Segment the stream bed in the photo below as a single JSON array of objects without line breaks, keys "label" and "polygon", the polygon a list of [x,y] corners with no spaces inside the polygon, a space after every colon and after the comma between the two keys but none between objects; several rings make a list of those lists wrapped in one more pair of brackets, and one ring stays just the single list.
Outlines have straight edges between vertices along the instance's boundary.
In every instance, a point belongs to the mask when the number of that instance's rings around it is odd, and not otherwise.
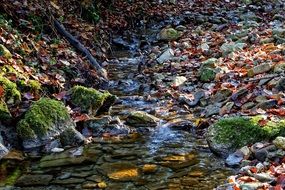
[{"label": "stream bed", "polygon": [[[113,55],[117,58],[110,60],[107,66],[110,78],[110,82],[106,88],[112,93],[118,96],[118,102],[111,108],[110,117],[119,118],[120,122],[124,123],[126,117],[130,112],[138,110],[156,114],[162,120],[156,128],[147,128],[135,129],[129,128],[125,135],[121,135],[122,131],[118,127],[115,135],[101,133],[92,139],[92,143],[79,147],[70,147],[62,152],[49,154],[43,157],[31,154],[28,160],[21,157],[20,153],[16,151],[11,153],[9,158],[1,161],[7,170],[1,170],[0,179],[9,178],[13,179],[14,176],[20,176],[15,187],[0,187],[0,189],[24,189],[28,190],[37,189],[98,189],[121,190],[146,190],[171,189],[175,190],[184,189],[212,189],[224,182],[227,177],[233,173],[232,169],[225,167],[224,160],[215,156],[209,149],[204,137],[197,134],[189,122],[188,117],[193,117],[181,111],[174,114],[164,110],[168,104],[167,100],[163,101],[156,99],[149,98],[146,92],[152,88],[146,84],[151,80],[137,71],[140,64],[144,62],[142,55],[131,55],[130,50],[114,51]],[[178,121],[183,124],[176,128],[167,118]],[[136,47],[131,45],[131,50]],[[122,130],[127,129],[122,126]]]}]

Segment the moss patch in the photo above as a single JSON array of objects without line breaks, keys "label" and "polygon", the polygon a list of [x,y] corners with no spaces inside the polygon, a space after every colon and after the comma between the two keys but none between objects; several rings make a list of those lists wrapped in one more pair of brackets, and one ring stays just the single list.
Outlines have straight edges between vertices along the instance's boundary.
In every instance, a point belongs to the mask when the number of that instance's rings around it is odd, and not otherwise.
[{"label": "moss patch", "polygon": [[275,121],[269,121],[263,126],[259,126],[259,121],[263,120],[262,116],[256,116],[251,118],[239,117],[234,117],[222,119],[215,123],[213,127],[216,132],[214,138],[217,143],[230,144],[232,145],[232,148],[238,148],[244,146],[248,144],[254,143],[259,141],[271,139],[281,134],[285,134],[285,120]]},{"label": "moss patch", "polygon": [[5,101],[0,99],[0,120],[10,119],[11,117],[11,115],[7,106],[5,102]]},{"label": "moss patch", "polygon": [[82,112],[90,113],[95,115],[100,108],[101,108],[102,112],[104,110],[110,109],[108,108],[113,104],[115,100],[115,96],[112,95],[108,92],[106,92],[102,93],[92,88],[88,88],[81,86],[74,86],[71,90],[71,103],[76,106],[80,108]]},{"label": "moss patch", "polygon": [[25,115],[24,119],[23,119],[18,123],[17,128],[18,135],[23,139],[31,139],[37,137],[35,136],[42,137],[43,137],[52,126],[60,122],[62,122],[70,118],[68,112],[63,103],[58,101],[47,98],[41,98],[40,100],[32,104],[31,108],[29,110]]},{"label": "moss patch", "polygon": [[0,76],[0,87],[1,85],[4,89],[4,94],[5,100],[6,102],[10,102],[14,103],[16,101],[20,101],[21,99],[21,94],[19,90],[18,91],[17,86],[16,84],[12,82],[8,79],[6,77]]}]

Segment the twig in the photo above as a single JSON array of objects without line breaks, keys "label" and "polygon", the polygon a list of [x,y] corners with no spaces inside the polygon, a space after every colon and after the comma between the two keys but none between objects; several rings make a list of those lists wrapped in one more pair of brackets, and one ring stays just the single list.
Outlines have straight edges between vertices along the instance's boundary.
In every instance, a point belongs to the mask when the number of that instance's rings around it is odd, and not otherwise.
[{"label": "twig", "polygon": [[102,68],[95,58],[92,55],[86,47],[81,43],[73,36],[68,32],[60,22],[55,19],[54,20],[54,25],[57,31],[69,41],[69,43],[82,53],[83,55],[87,57],[87,58],[91,64],[96,70],[98,74],[106,80],[108,81],[107,72],[104,68]]}]

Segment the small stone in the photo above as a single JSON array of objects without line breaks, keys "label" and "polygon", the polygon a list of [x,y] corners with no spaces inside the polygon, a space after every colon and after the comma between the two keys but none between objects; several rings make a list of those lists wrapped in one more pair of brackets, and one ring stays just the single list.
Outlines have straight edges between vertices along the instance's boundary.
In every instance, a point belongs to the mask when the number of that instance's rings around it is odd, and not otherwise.
[{"label": "small stone", "polygon": [[6,155],[10,152],[9,151],[4,145],[0,143],[0,159],[1,159]]},{"label": "small stone", "polygon": [[159,64],[161,64],[172,59],[174,56],[174,51],[170,48],[166,50],[156,59]]},{"label": "small stone", "polygon": [[236,151],[235,153],[229,155],[226,160],[226,164],[231,167],[236,167],[240,165],[241,161],[242,161],[244,156],[240,151]]},{"label": "small stone", "polygon": [[285,78],[282,78],[279,80],[278,81],[275,87],[276,87],[276,89],[280,91],[284,91],[285,89]]},{"label": "small stone", "polygon": [[127,124],[131,125],[129,126],[140,127],[156,127],[159,121],[159,119],[154,116],[142,111],[132,111],[127,118]]},{"label": "small stone", "polygon": [[157,165],[151,164],[145,164],[142,169],[143,173],[150,174],[151,173],[155,173],[157,170]]},{"label": "small stone", "polygon": [[183,76],[176,76],[173,81],[171,85],[172,86],[177,87],[183,85],[187,80],[187,78]]},{"label": "small stone", "polygon": [[268,100],[264,102],[262,102],[258,104],[257,103],[257,107],[263,109],[264,110],[274,108],[277,104],[277,100],[271,99],[273,100]]},{"label": "small stone", "polygon": [[107,188],[107,184],[104,182],[100,182],[99,181],[98,186],[100,189],[104,189]]},{"label": "small stone", "polygon": [[209,46],[207,43],[203,43],[202,45],[201,43],[200,49],[201,47],[202,51],[208,51],[210,47]]},{"label": "small stone", "polygon": [[261,182],[266,183],[270,183],[276,179],[271,175],[267,173],[256,173],[258,174],[253,174],[253,177],[260,181]]},{"label": "small stone", "polygon": [[205,116],[208,117],[213,116],[211,115],[216,115],[220,113],[220,109],[222,109],[217,105],[213,104],[211,105],[210,105],[206,107],[206,111]]},{"label": "small stone", "polygon": [[184,25],[180,25],[175,28],[175,29],[179,31],[183,31],[187,30],[187,27],[183,26]]},{"label": "small stone", "polygon": [[265,161],[268,155],[268,151],[263,149],[259,149],[261,150],[256,150],[256,152],[254,154],[255,158],[260,161],[263,162]]},{"label": "small stone", "polygon": [[257,182],[252,182],[250,183],[245,183],[240,185],[240,188],[243,190],[255,190],[263,186],[263,183]]},{"label": "small stone", "polygon": [[50,152],[55,153],[59,153],[64,151],[64,149],[62,148],[58,148],[56,147],[50,150],[52,151]]},{"label": "small stone", "polygon": [[241,108],[243,109],[241,110],[247,110],[253,108],[256,104],[253,102],[248,102],[244,104],[243,104]]},{"label": "small stone", "polygon": [[248,71],[248,75],[249,77],[253,77],[253,76],[267,72],[271,70],[271,65],[269,63],[265,63],[254,67]]},{"label": "small stone", "polygon": [[239,151],[242,152],[244,159],[248,159],[250,157],[251,153],[251,152],[248,146],[245,146],[241,148],[240,147]]},{"label": "small stone", "polygon": [[273,143],[277,148],[281,148],[281,149],[285,150],[285,137],[280,136],[276,137],[273,141]]}]

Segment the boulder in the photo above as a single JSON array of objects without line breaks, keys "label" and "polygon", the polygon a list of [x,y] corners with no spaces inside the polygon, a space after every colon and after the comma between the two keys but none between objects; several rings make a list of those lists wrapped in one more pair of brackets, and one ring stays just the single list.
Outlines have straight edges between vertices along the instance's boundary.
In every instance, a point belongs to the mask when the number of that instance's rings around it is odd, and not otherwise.
[{"label": "boulder", "polygon": [[111,106],[115,103],[117,97],[113,95],[108,92],[100,92],[92,88],[88,88],[81,86],[74,86],[70,91],[70,96],[71,96],[70,100],[73,105],[80,108],[82,112],[84,112],[93,115],[104,112],[108,112]]},{"label": "boulder", "polygon": [[[79,132],[75,130],[75,124],[70,117],[68,111],[62,102],[61,102],[47,98],[41,98],[41,99],[33,103],[30,108],[25,114],[24,118],[18,123],[17,128],[17,132],[18,136],[22,139],[23,143],[23,147],[26,149],[31,149],[43,146],[44,145],[54,139],[60,138],[61,135],[63,135],[63,139],[62,144],[67,145],[79,144],[83,142],[84,138]],[[66,133],[70,133],[67,135]],[[64,137],[68,136],[68,138]]]},{"label": "boulder", "polygon": [[130,125],[130,126],[137,127],[156,127],[159,121],[160,120],[156,117],[145,112],[141,111],[133,111],[128,115],[126,123]]},{"label": "boulder", "polygon": [[249,144],[264,140],[268,140],[273,138],[278,135],[284,134],[285,130],[285,120],[273,121],[268,121],[262,128],[259,124],[259,121],[263,120],[263,116],[255,116],[253,117],[237,117],[223,118],[218,121],[214,124],[209,127],[206,138],[210,148],[213,152],[225,157],[236,149]]},{"label": "boulder", "polygon": [[162,40],[169,41],[176,40],[181,37],[182,33],[178,31],[173,28],[164,28],[160,31],[159,35],[159,39]]}]

